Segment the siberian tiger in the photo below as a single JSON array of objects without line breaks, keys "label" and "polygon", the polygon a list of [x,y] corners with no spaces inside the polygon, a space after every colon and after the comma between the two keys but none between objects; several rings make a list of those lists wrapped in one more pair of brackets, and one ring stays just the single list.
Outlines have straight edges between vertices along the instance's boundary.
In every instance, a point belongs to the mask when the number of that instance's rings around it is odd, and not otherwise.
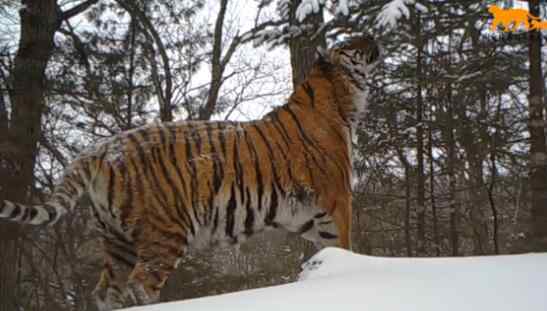
[{"label": "siberian tiger", "polygon": [[539,18],[530,14],[528,10],[522,9],[503,9],[495,5],[489,6],[489,12],[494,16],[490,29],[492,32],[496,31],[499,24],[502,24],[505,32],[514,31],[522,24],[526,30],[530,30],[530,24],[529,20],[539,20]]},{"label": "siberian tiger", "polygon": [[82,195],[88,194],[97,228],[103,237],[105,256],[104,268],[94,294],[100,310],[110,310],[128,306],[152,303],[158,301],[160,290],[188,248],[225,243],[233,244],[267,228],[282,228],[295,232],[321,246],[338,246],[350,249],[352,199],[351,131],[367,105],[367,77],[379,60],[380,52],[377,44],[369,35],[352,38],[320,54],[307,78],[293,93],[286,104],[275,109],[259,120],[247,122],[208,122],[196,121],[155,124],[124,132],[85,151],[67,169],[63,180],[44,205],[26,205],[0,200],[0,218],[34,225],[55,223],[65,214],[73,210]]}]

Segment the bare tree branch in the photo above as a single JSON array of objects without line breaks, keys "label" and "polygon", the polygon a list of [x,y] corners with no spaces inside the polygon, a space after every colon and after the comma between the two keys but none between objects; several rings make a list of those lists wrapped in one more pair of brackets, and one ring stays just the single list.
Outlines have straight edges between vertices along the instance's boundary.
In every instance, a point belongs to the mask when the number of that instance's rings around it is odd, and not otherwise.
[{"label": "bare tree branch", "polygon": [[97,0],[90,0],[83,2],[68,10],[61,13],[60,19],[63,21],[67,20],[77,15],[78,15],[86,10],[91,6],[97,3],[99,1]]},{"label": "bare tree branch", "polygon": [[169,57],[168,57],[166,48],[157,30],[143,11],[135,5],[134,1],[121,0],[117,0],[121,7],[125,9],[130,14],[137,18],[145,30],[144,33],[147,38],[157,46],[157,51],[159,54],[163,64],[165,83],[165,88],[163,89],[156,83],[155,83],[158,93],[161,104],[160,111],[160,117],[162,121],[171,121],[173,118],[171,105],[173,88],[172,76]]},{"label": "bare tree branch", "polygon": [[214,111],[217,102],[220,89],[222,85],[222,76],[225,68],[225,64],[222,59],[222,40],[224,21],[227,8],[228,0],[221,0],[219,12],[216,20],[214,34],[214,39],[212,55],[211,83],[208,98],[205,106],[200,110],[198,119],[202,120],[206,120],[210,119]]}]

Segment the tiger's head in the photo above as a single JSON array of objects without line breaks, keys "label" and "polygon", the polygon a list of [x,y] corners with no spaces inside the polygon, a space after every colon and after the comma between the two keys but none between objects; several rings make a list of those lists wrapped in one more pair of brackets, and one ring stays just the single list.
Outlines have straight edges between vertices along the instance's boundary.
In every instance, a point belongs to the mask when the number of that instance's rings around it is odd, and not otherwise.
[{"label": "tiger's head", "polygon": [[378,44],[371,36],[365,35],[366,36],[353,37],[339,43],[330,49],[328,53],[328,58],[330,63],[336,66],[341,66],[350,73],[358,76],[363,75],[363,77],[369,73],[378,63],[380,59],[380,48]]},{"label": "tiger's head", "polygon": [[367,82],[370,78],[371,71],[377,66],[381,58],[381,49],[378,43],[369,35],[364,35],[350,38],[330,48],[327,52],[319,53],[319,62],[338,73],[350,90],[350,94],[353,98],[351,107],[344,109],[351,120],[353,124],[362,118],[367,106],[367,99],[368,91]]}]

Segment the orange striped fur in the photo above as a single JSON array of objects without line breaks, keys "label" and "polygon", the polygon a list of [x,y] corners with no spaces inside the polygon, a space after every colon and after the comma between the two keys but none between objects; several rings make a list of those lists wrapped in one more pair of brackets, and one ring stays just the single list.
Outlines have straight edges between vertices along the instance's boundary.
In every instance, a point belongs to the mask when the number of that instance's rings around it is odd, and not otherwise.
[{"label": "orange striped fur", "polygon": [[101,311],[158,301],[160,290],[189,247],[204,247],[218,243],[235,244],[257,232],[270,228],[283,228],[297,233],[321,246],[330,245],[351,249],[351,136],[352,126],[366,107],[366,77],[378,61],[380,49],[370,37],[356,37],[320,55],[308,77],[289,98],[288,103],[275,109],[260,120],[248,122],[206,122],[196,121],[155,124],[122,133],[83,153],[71,166],[50,200],[43,205],[30,206],[0,200],[0,218],[31,224],[53,223],[76,206],[77,199],[85,193],[89,194],[98,231],[103,234],[105,250],[105,266],[94,294]]}]

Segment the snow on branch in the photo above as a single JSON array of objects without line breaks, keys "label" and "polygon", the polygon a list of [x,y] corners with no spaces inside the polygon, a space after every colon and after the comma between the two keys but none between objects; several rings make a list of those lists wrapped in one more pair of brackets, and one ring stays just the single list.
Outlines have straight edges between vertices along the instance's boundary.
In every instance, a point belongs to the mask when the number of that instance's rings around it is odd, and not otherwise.
[{"label": "snow on branch", "polygon": [[427,12],[427,8],[421,4],[416,2],[416,0],[394,0],[383,6],[383,7],[377,18],[377,22],[380,27],[394,28],[397,24],[398,20],[403,17],[408,18],[410,12],[408,6],[415,5],[417,10],[423,12]]},{"label": "snow on branch", "polygon": [[349,14],[349,9],[348,0],[338,0],[335,6],[335,14],[338,15],[348,16]]},{"label": "snow on branch", "polygon": [[296,11],[296,17],[300,23],[301,22],[304,21],[308,16],[312,14],[319,13],[321,8],[324,4],[326,0],[303,0],[298,7]]},{"label": "snow on branch", "polygon": [[[303,0],[299,5],[296,11],[296,17],[300,23],[301,22],[304,21],[309,15],[320,12],[321,7],[325,5],[325,0]],[[339,15],[348,16],[350,13],[349,4],[349,0],[332,0],[332,8],[335,15]],[[283,0],[284,3],[287,0]]]}]

